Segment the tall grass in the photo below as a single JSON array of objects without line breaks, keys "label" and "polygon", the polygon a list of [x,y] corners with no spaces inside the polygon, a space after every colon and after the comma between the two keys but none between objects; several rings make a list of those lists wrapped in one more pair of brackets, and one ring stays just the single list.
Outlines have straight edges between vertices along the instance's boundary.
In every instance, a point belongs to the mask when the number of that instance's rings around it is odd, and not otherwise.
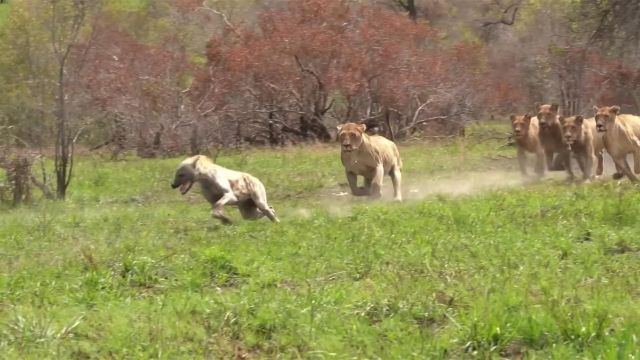
[{"label": "tall grass", "polygon": [[[212,220],[207,206],[197,193],[182,197],[168,186],[179,159],[106,161],[96,158],[81,158],[68,202],[40,202],[0,214],[0,352],[7,358],[398,358],[530,357],[626,359],[639,356],[640,288],[638,224],[640,195],[633,186],[609,181],[573,186],[557,180],[459,196],[442,194],[400,204],[362,201],[335,195],[344,189],[344,177],[335,146],[221,154],[218,163],[250,172],[263,179],[283,223],[238,221],[234,226],[221,226]],[[409,145],[402,147],[407,184],[416,178],[467,176],[470,171],[482,172],[513,167],[514,163],[497,155],[513,155],[513,149],[498,149],[498,142],[471,137],[467,144]]]}]

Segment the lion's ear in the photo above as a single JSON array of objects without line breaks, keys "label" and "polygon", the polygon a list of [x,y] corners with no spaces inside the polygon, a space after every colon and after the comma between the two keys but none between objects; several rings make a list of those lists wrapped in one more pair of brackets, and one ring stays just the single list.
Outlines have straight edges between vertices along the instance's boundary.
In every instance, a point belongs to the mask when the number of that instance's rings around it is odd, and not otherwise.
[{"label": "lion's ear", "polygon": [[365,124],[359,124],[358,127],[363,134],[366,131],[367,127]]},{"label": "lion's ear", "polygon": [[550,109],[553,112],[557,112],[559,108],[559,104],[555,103],[552,103]]},{"label": "lion's ear", "polygon": [[517,119],[516,115],[512,114],[510,116],[510,121],[513,122]]},{"label": "lion's ear", "polygon": [[561,115],[558,117],[560,122],[563,124],[566,122],[566,117]]},{"label": "lion's ear", "polygon": [[336,126],[337,131],[340,132],[342,131],[343,125],[344,124],[340,124]]},{"label": "lion's ear", "polygon": [[620,110],[620,107],[616,105],[610,107],[610,112],[615,113],[613,114],[618,114]]},{"label": "lion's ear", "polygon": [[594,105],[593,108],[593,109],[597,114],[599,110],[599,108],[598,107]]},{"label": "lion's ear", "polygon": [[530,122],[532,117],[531,114],[527,113],[526,113],[523,118],[524,121],[526,122]]},{"label": "lion's ear", "polygon": [[575,118],[575,123],[578,125],[582,125],[584,120],[583,116],[579,115],[578,114]]}]

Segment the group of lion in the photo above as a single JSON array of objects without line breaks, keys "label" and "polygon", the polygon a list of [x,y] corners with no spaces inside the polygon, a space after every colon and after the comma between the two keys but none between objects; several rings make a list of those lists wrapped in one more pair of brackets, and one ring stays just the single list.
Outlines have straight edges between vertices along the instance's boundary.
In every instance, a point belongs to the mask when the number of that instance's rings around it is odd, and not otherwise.
[{"label": "group of lion", "polygon": [[[558,104],[540,105],[537,116],[527,114],[521,116],[511,115],[513,135],[518,151],[518,158],[520,169],[523,175],[527,175],[526,154],[532,152],[535,156],[534,170],[537,178],[542,177],[547,169],[565,168],[570,179],[574,178],[570,160],[573,154],[582,173],[584,180],[588,181],[603,174],[603,153],[605,149],[614,161],[616,171],[613,176],[616,180],[626,175],[632,181],[637,181],[636,173],[640,173],[640,117],[627,114],[620,114],[620,107],[614,106],[594,107],[595,117],[585,119],[582,115],[566,116],[559,115]],[[626,159],[628,154],[632,154],[634,159],[634,171],[631,170]]]},{"label": "group of lion", "polygon": [[[557,104],[540,106],[536,117],[526,114],[522,116],[511,115],[513,134],[518,150],[518,158],[521,172],[526,175],[526,152],[535,154],[535,175],[541,178],[547,169],[565,168],[570,178],[575,178],[570,164],[573,153],[585,180],[590,180],[603,173],[603,150],[607,151],[614,161],[616,168],[615,178],[626,176],[633,181],[638,180],[625,159],[628,153],[634,154],[634,173],[640,173],[640,117],[619,113],[620,108],[616,106],[595,108],[595,117],[586,119],[579,115],[564,117],[559,115]],[[214,217],[226,225],[232,222],[224,212],[224,205],[236,205],[244,219],[257,219],[265,216],[274,222],[279,222],[273,208],[268,205],[265,187],[260,180],[249,174],[228,169],[214,163],[204,155],[197,155],[188,158],[181,163],[176,171],[172,187],[179,188],[183,195],[187,193],[194,183],[199,183],[204,197],[211,204]],[[401,186],[401,171],[402,163],[399,152],[394,142],[380,135],[367,133],[367,125],[363,123],[345,123],[337,127],[341,151],[341,159],[352,195],[381,198],[383,178],[387,174],[392,180],[395,201],[402,201]],[[358,186],[358,175],[364,178],[363,186]]]}]

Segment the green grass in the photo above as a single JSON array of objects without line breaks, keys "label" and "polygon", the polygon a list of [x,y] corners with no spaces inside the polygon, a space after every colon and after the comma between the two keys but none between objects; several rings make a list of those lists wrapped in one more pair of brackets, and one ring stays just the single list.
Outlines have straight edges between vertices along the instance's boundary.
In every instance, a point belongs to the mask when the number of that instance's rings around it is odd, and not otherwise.
[{"label": "green grass", "polygon": [[9,15],[11,8],[11,1],[9,1],[4,4],[0,4],[0,30],[3,27]]},{"label": "green grass", "polygon": [[[370,202],[332,194],[346,189],[336,145],[307,148],[221,153],[218,163],[251,172],[263,179],[282,223],[238,221],[234,226],[223,227],[212,220],[206,203],[195,193],[183,197],[168,187],[179,159],[107,161],[88,157],[80,159],[68,202],[39,202],[0,214],[0,352],[6,358],[320,358],[485,358],[516,357],[522,352],[533,358],[590,358],[623,359],[639,356],[640,314],[640,223],[640,193],[631,184],[608,181],[585,185],[570,185],[553,180],[461,196],[442,194],[402,203]],[[514,167],[513,148],[497,150],[499,142],[478,139],[483,128],[476,128],[469,141],[434,145],[414,144],[402,146],[407,188],[419,185],[423,179],[460,177]],[[513,170],[504,176],[519,177]]]}]

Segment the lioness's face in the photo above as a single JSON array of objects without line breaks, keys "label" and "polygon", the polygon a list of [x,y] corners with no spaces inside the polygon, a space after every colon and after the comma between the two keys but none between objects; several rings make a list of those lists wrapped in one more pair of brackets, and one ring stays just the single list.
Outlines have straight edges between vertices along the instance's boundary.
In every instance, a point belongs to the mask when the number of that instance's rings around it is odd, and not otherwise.
[{"label": "lioness's face", "polygon": [[545,128],[549,126],[554,123],[557,118],[558,112],[558,104],[553,104],[549,105],[547,104],[539,106],[539,111],[537,117],[539,121],[541,128]]},{"label": "lioness's face", "polygon": [[616,117],[619,112],[620,108],[617,106],[612,106],[610,107],[606,106],[599,108],[594,106],[596,125],[598,132],[606,132],[607,124],[612,124],[615,120]]},{"label": "lioness's face", "polygon": [[528,133],[531,120],[531,114],[526,114],[522,116],[511,115],[511,119],[513,132],[513,136],[517,139],[524,138]]},{"label": "lioness's face", "polygon": [[571,145],[577,141],[582,140],[583,132],[582,128],[584,120],[582,116],[571,116],[573,117],[562,118],[562,132],[564,140],[566,144]]},{"label": "lioness's face", "polygon": [[181,164],[177,169],[175,175],[174,180],[171,186],[174,189],[178,187],[182,195],[185,195],[191,188],[195,181],[195,170],[193,164]]},{"label": "lioness's face", "polygon": [[350,123],[347,123],[337,126],[338,134],[338,139],[341,144],[342,150],[348,152],[356,150],[360,147],[363,141],[363,135],[366,130],[366,125],[362,124]]}]

